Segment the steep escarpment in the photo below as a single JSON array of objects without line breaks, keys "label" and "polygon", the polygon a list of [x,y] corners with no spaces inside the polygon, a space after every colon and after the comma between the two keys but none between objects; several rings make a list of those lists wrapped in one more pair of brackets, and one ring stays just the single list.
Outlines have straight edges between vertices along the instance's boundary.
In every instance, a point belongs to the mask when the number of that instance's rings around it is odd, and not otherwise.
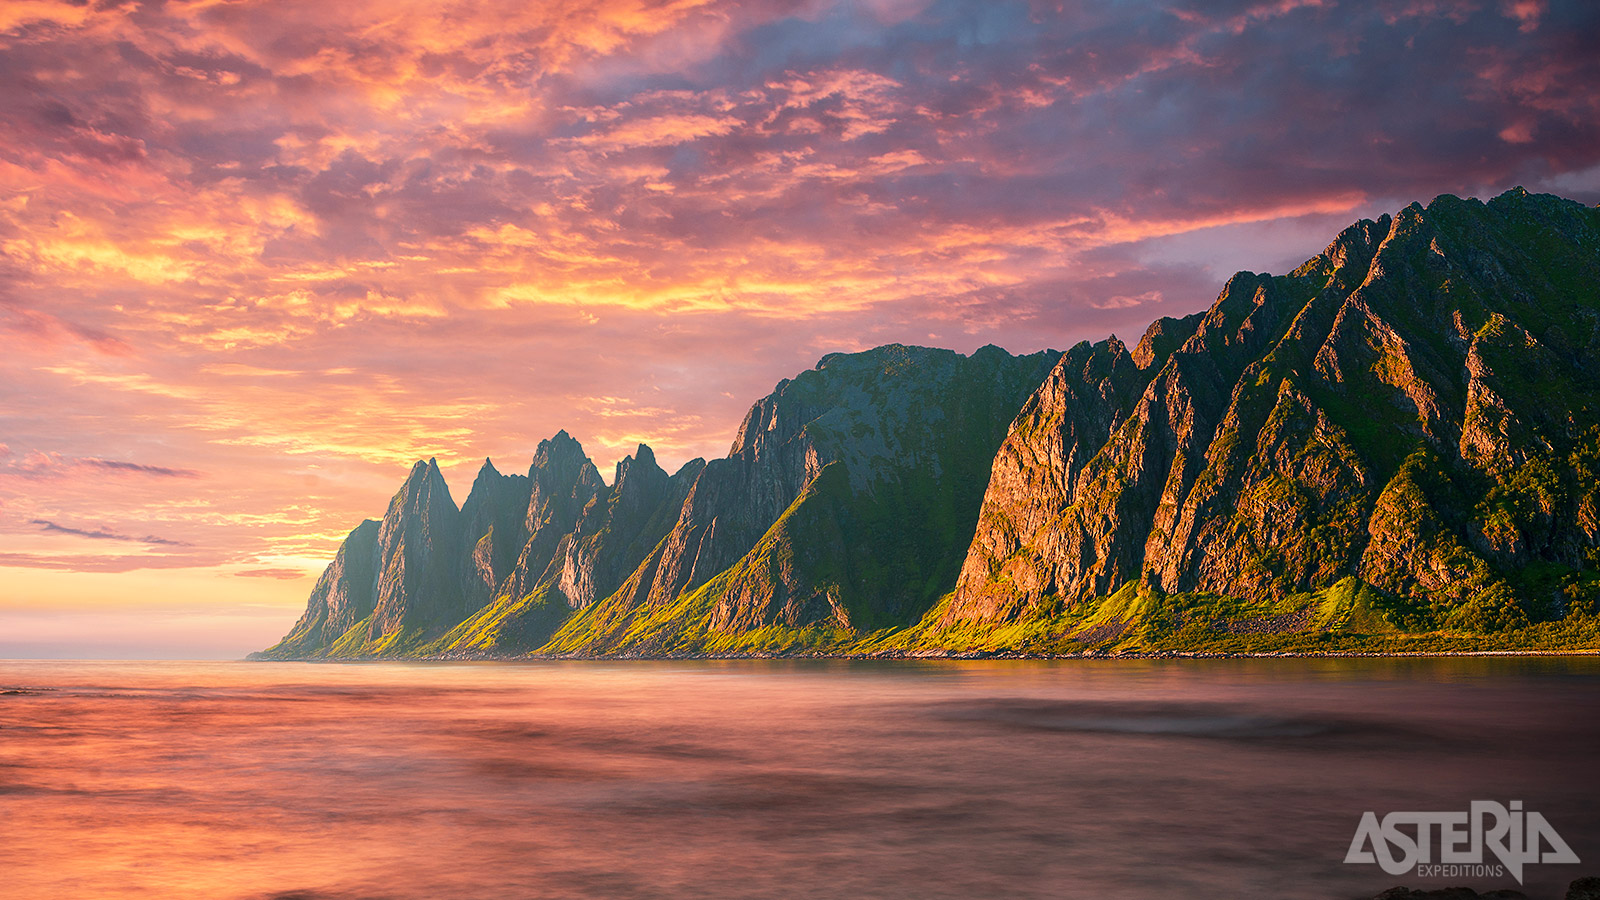
[{"label": "steep escarpment", "polygon": [[347,631],[336,643],[358,653],[409,646],[422,637],[445,629],[468,612],[466,594],[458,576],[462,540],[461,517],[435,460],[416,463],[405,483],[392,500],[377,532],[375,605],[370,615]]},{"label": "steep escarpment", "polygon": [[786,648],[808,640],[837,640],[912,623],[953,583],[961,552],[970,539],[989,464],[1012,417],[1058,356],[1052,352],[1017,358],[990,346],[967,357],[948,351],[891,345],[859,354],[832,354],[751,407],[726,458],[709,462],[687,496],[672,530],[619,591],[566,624],[548,647],[554,651],[596,653]]},{"label": "steep escarpment", "polygon": [[469,609],[478,610],[492,599],[496,590],[514,570],[521,551],[529,537],[526,521],[527,511],[530,505],[532,484],[528,476],[501,474],[490,460],[486,458],[461,509],[462,531],[473,542],[470,551],[462,560],[467,569],[461,575]]},{"label": "steep escarpment", "polygon": [[[1097,345],[1080,344],[1065,355],[1027,401],[995,458],[976,530],[960,575],[961,601],[951,615],[969,615],[981,606],[999,617],[1017,614],[1043,596],[1056,594],[1061,572],[1043,562],[1047,559],[1076,560],[1075,574],[1096,560],[1096,548],[1082,544],[1083,534],[1063,528],[1063,517],[1076,522],[1075,485],[1089,463],[1127,419],[1135,401],[1146,388],[1157,362],[1169,355],[1158,351],[1159,337],[1193,333],[1199,316],[1186,320],[1165,320],[1153,325],[1135,354],[1114,338]],[[1074,547],[1062,541],[1078,538]]]},{"label": "steep escarpment", "polygon": [[325,569],[308,598],[306,611],[284,638],[266,653],[287,658],[319,655],[336,640],[370,615],[374,607],[377,572],[379,521],[368,519],[352,531],[341,544],[332,563]]},{"label": "steep escarpment", "polygon": [[1064,617],[1128,587],[1152,596],[1218,595],[1292,606],[1347,579],[1369,588],[1392,622],[1412,629],[1494,630],[1562,616],[1571,602],[1588,603],[1599,533],[1594,527],[1595,483],[1584,468],[1597,451],[1600,326],[1600,215],[1573,202],[1515,191],[1485,204],[1448,196],[1346,229],[1325,251],[1285,277],[1240,273],[1166,361],[1144,355],[1155,372],[1138,392],[1111,403],[1066,390],[1054,376],[1030,400],[1001,448],[960,583],[930,629]]}]

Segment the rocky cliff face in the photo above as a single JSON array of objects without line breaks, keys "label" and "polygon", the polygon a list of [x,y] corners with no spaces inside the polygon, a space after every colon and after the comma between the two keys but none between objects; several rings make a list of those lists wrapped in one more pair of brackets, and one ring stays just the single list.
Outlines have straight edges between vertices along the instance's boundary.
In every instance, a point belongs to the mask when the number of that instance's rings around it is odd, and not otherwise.
[{"label": "rocky cliff face", "polygon": [[600,492],[586,507],[576,527],[560,547],[548,575],[571,608],[582,608],[613,593],[669,531],[705,463],[697,458],[671,477],[657,465],[652,449],[641,443],[634,454],[617,463],[612,485]]},{"label": "rocky cliff face", "polygon": [[473,544],[462,560],[464,567],[461,577],[469,611],[475,612],[493,599],[497,588],[512,574],[519,556],[529,537],[525,524],[531,497],[531,483],[528,477],[517,475],[503,475],[486,458],[461,509],[462,532]]},{"label": "rocky cliff face", "polygon": [[746,415],[727,458],[711,461],[695,481],[669,534],[616,594],[566,625],[551,646],[578,652],[654,652],[668,646],[742,646],[745,636],[767,629],[826,628],[845,634],[913,623],[953,581],[961,549],[969,542],[990,460],[1016,410],[1059,355],[1052,352],[1017,358],[990,346],[967,358],[949,351],[891,345],[862,353],[829,355],[812,371],[781,383]]},{"label": "rocky cliff face", "polygon": [[539,444],[527,476],[531,489],[524,519],[524,531],[528,537],[507,580],[499,587],[498,594],[519,597],[529,594],[542,582],[563,540],[575,530],[585,509],[606,487],[599,473],[578,442],[562,431]]},{"label": "rocky cliff face", "polygon": [[1011,616],[1045,596],[1055,594],[1062,574],[1045,560],[1073,560],[1067,576],[1078,575],[1095,561],[1094,550],[1061,526],[1063,515],[1072,517],[1077,481],[1087,465],[1128,417],[1135,399],[1146,388],[1157,361],[1169,355],[1173,334],[1193,334],[1198,316],[1190,320],[1164,320],[1152,326],[1134,355],[1115,337],[1095,345],[1079,344],[1065,355],[1026,402],[995,457],[977,527],[959,578],[959,602],[950,610],[951,617],[969,616],[986,606],[994,617]]},{"label": "rocky cliff face", "polygon": [[353,530],[341,544],[333,561],[319,578],[308,600],[306,612],[273,650],[282,657],[301,657],[319,655],[336,640],[368,617],[374,609],[378,566],[378,537],[380,522],[368,519]]},{"label": "rocky cliff face", "polygon": [[[1600,214],[1572,202],[1515,191],[1486,204],[1446,197],[1346,229],[1325,251],[1288,276],[1236,275],[1187,338],[1178,323],[1157,322],[1132,361],[1152,376],[1116,382],[1116,365],[1078,372],[1059,367],[1028,403],[998,454],[976,536],[941,624],[1002,621],[1060,612],[1131,583],[1164,594],[1208,593],[1277,600],[1355,577],[1397,598],[1397,614],[1416,625],[1485,628],[1559,613],[1560,586],[1526,576],[1531,561],[1576,569],[1595,552],[1593,483],[1579,476],[1578,458],[1593,453],[1600,328]],[[1157,348],[1181,342],[1163,362]]]},{"label": "rocky cliff face", "polygon": [[367,622],[364,638],[368,643],[447,628],[467,613],[466,596],[459,578],[459,556],[462,550],[461,517],[435,460],[416,463],[404,485],[392,500],[378,531],[377,552],[381,565],[377,578],[375,607]]},{"label": "rocky cliff face", "polygon": [[300,658],[330,655],[357,656],[409,652],[428,638],[442,634],[471,611],[471,580],[463,577],[463,554],[473,546],[464,540],[462,515],[454,503],[435,460],[417,462],[380,521],[368,520],[349,535],[310,596],[305,614],[283,641],[260,654],[269,658]]}]

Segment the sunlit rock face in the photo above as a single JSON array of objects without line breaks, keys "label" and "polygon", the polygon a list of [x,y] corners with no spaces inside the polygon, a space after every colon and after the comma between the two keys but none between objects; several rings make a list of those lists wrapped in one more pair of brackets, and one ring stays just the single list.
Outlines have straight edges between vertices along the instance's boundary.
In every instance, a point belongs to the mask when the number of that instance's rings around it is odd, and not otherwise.
[{"label": "sunlit rock face", "polygon": [[496,594],[526,595],[541,583],[561,543],[575,528],[586,507],[605,489],[601,475],[578,443],[563,430],[538,446],[527,476],[530,487],[522,531],[527,537],[507,578],[496,590]]},{"label": "sunlit rock face", "polygon": [[304,614],[272,652],[284,657],[302,657],[320,655],[337,639],[369,616],[374,608],[377,573],[377,542],[380,522],[366,519],[343,541],[335,557],[314,586]]},{"label": "sunlit rock face", "polygon": [[1157,322],[1133,356],[1137,372],[1067,357],[1029,401],[998,453],[977,529],[944,621],[999,621],[1070,607],[1134,582],[1160,592],[1279,598],[1354,577],[1410,602],[1416,614],[1436,623],[1485,624],[1484,619],[1554,612],[1561,599],[1518,575],[1533,560],[1576,567],[1597,548],[1595,479],[1582,475],[1597,451],[1595,392],[1600,386],[1600,216],[1579,204],[1517,190],[1484,204],[1448,196],[1346,229],[1325,251],[1285,277],[1239,273],[1200,319]]}]

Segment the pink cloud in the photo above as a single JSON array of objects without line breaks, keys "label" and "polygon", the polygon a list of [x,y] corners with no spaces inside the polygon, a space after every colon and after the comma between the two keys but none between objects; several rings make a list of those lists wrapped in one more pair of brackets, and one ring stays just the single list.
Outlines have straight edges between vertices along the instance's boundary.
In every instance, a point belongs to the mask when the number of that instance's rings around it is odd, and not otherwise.
[{"label": "pink cloud", "polygon": [[[89,457],[65,457],[61,454],[32,451],[16,462],[8,462],[0,467],[0,476],[9,475],[33,479],[61,478],[88,473],[101,473],[120,476],[126,475],[192,479],[201,477],[201,473],[194,470]],[[0,457],[11,457],[11,450],[7,446]]]},{"label": "pink cloud", "polygon": [[1519,21],[1519,31],[1530,32],[1537,30],[1541,18],[1548,10],[1548,3],[1544,0],[1511,0],[1502,4],[1505,15]]}]

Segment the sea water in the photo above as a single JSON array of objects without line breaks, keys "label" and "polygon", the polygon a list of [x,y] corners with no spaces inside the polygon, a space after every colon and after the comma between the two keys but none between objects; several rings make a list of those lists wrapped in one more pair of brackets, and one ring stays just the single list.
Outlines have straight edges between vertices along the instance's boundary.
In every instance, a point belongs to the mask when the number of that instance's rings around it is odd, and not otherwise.
[{"label": "sea water", "polygon": [[[1589,657],[1002,662],[707,661],[360,664],[0,661],[0,897],[345,900],[447,900],[451,898],[1358,898],[1395,885],[1522,889],[1532,897],[1560,898],[1568,881],[1600,870],[1600,661]],[[1474,800],[1519,801],[1556,829],[1583,863],[1528,866],[1521,886],[1510,876],[1420,878],[1344,861],[1364,812],[1466,810]]]}]

